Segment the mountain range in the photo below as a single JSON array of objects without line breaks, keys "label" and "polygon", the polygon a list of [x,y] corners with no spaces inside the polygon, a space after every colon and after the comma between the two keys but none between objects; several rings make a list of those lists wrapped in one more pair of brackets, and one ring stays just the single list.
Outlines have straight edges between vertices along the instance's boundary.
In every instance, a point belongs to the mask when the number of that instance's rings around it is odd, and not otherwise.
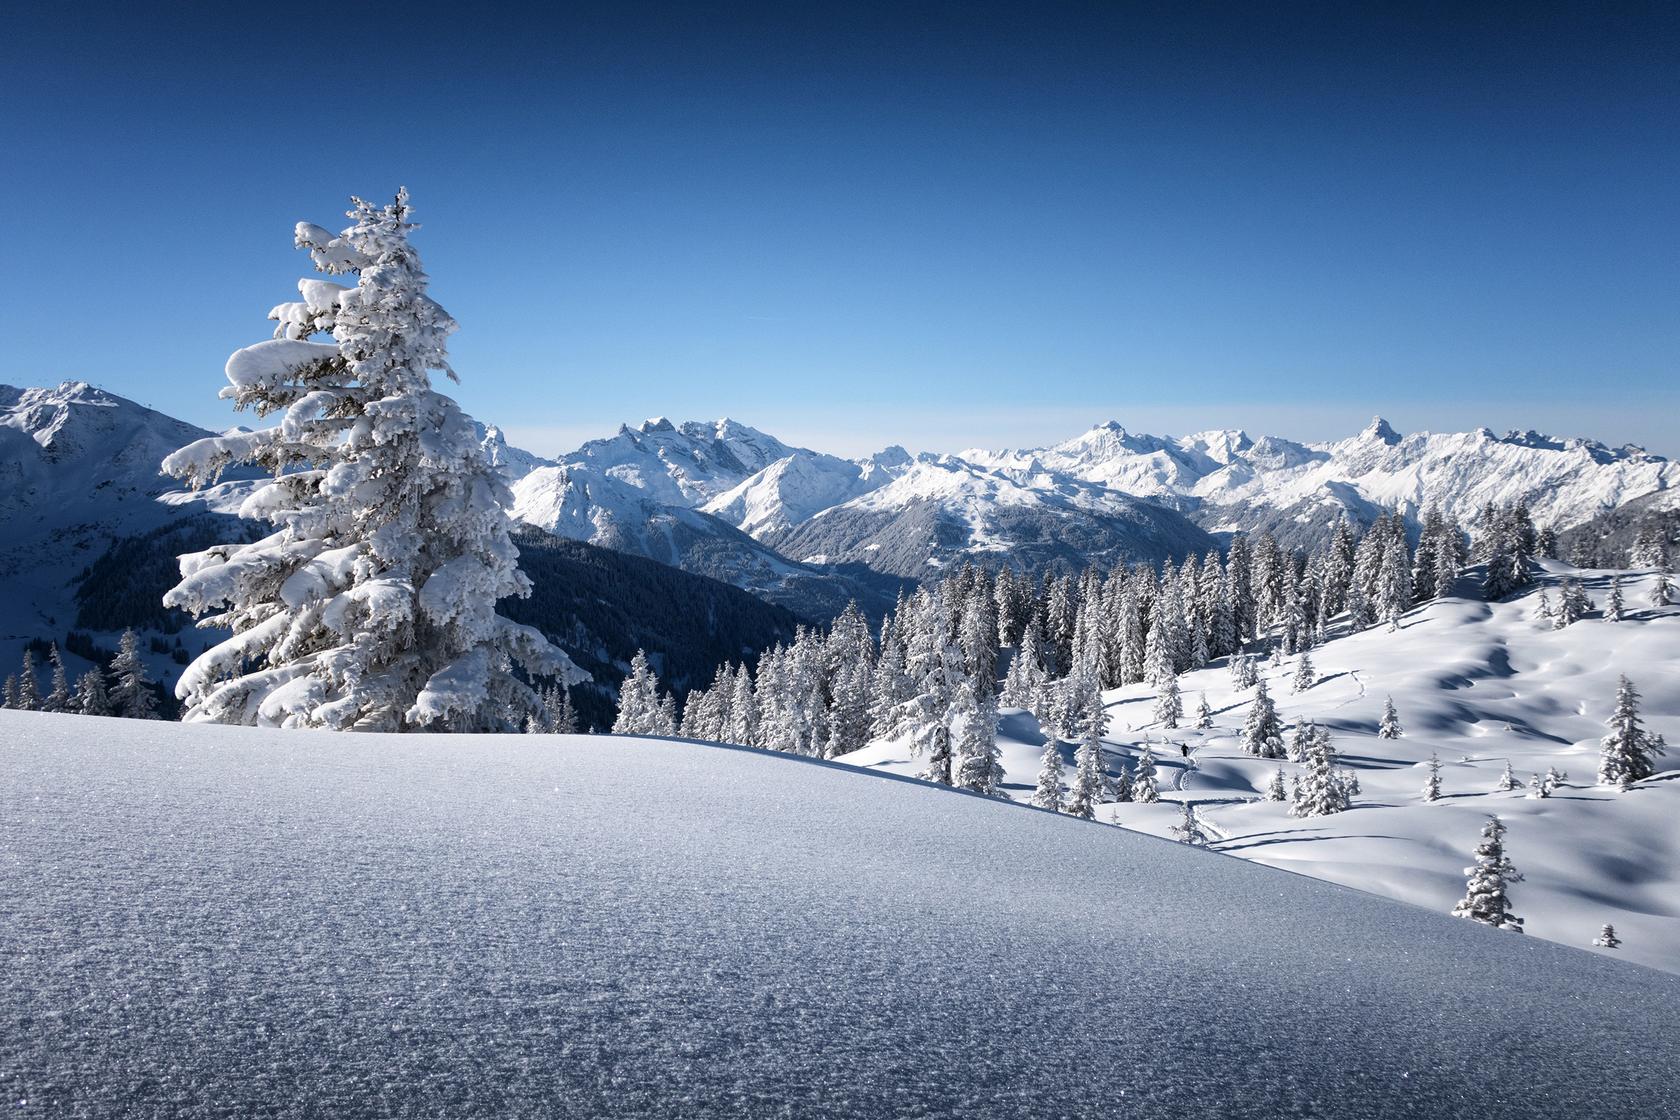
[{"label": "mountain range", "polygon": [[[1432,501],[1467,524],[1484,503],[1526,501],[1537,523],[1564,530],[1623,507],[1663,506],[1680,480],[1680,465],[1640,449],[1524,432],[1400,433],[1380,418],[1349,439],[1311,444],[1223,429],[1176,438],[1134,434],[1110,421],[1056,446],[938,455],[894,447],[854,460],[795,446],[731,419],[676,424],[659,417],[549,459],[510,445],[497,427],[482,428],[484,450],[512,486],[514,517],[548,534],[650,559],[742,588],[812,621],[831,617],[853,598],[877,614],[908,584],[968,560],[1010,564],[1027,571],[1173,559],[1219,547],[1233,532],[1269,529],[1285,544],[1308,544],[1344,514],[1359,523],[1396,509],[1413,522]],[[72,605],[68,582],[120,537],[149,533],[181,517],[232,513],[249,482],[234,477],[205,494],[191,495],[156,471],[162,455],[205,433],[201,429],[79,381],[50,388],[0,388],[1,576],[13,591],[7,619],[30,607],[36,624],[60,624]]]},{"label": "mountain range", "polygon": [[1484,504],[1526,502],[1536,522],[1562,530],[1676,487],[1680,466],[1643,449],[1525,432],[1399,433],[1380,417],[1350,439],[1307,444],[1226,429],[1181,437],[1136,436],[1110,421],[1061,444],[1043,448],[913,455],[895,446],[863,459],[846,459],[790,445],[731,420],[676,425],[661,417],[588,444],[565,456],[510,469],[516,517],[554,533],[648,556],[777,596],[776,582],[791,574],[869,573],[920,580],[968,559],[1007,563],[1026,570],[1162,560],[1217,547],[1234,532],[1270,530],[1286,545],[1314,544],[1343,514],[1360,525],[1397,510],[1413,525],[1431,502],[1468,525]]}]

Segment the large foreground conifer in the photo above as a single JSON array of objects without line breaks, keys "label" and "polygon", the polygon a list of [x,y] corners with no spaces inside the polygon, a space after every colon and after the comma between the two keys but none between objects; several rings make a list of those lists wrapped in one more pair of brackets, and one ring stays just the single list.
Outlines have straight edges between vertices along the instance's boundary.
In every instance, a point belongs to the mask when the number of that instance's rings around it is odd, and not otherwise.
[{"label": "large foreground conifer", "polygon": [[196,486],[212,484],[230,463],[258,464],[274,476],[244,501],[240,515],[273,525],[274,532],[252,544],[221,545],[181,558],[182,580],[164,600],[234,634],[189,665],[176,687],[188,721],[366,730],[513,730],[541,711],[540,699],[512,668],[572,684],[586,677],[538,632],[496,614],[497,599],[530,594],[508,534],[506,486],[487,463],[470,418],[430,384],[434,370],[453,377],[444,348],[456,322],[426,294],[427,279],[412,243],[409,198],[404,190],[385,207],[353,199],[352,225],[339,234],[301,222],[294,238],[323,274],[355,277],[351,288],[317,278],[299,281],[301,300],[274,307],[275,338],[234,352],[221,396],[261,416],[280,415],[277,427],[202,439],[166,458],[163,470]]}]

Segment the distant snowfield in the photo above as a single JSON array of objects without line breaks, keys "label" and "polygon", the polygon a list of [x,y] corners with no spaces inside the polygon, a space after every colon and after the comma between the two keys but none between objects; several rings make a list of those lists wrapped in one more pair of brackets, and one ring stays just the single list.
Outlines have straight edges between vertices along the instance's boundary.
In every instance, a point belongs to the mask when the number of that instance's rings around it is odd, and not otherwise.
[{"label": "distant snowfield", "polygon": [[[601,737],[388,737],[251,731],[0,711],[0,1079],[13,1115],[330,1116],[580,1116],[1671,1117],[1680,1112],[1680,978],[1125,831],[840,766],[711,745]],[[1537,835],[1564,801],[1510,804],[1514,857],[1544,884]],[[1432,807],[1445,849],[1467,851],[1476,814],[1453,803]],[[1389,833],[1408,810],[1359,810],[1335,825],[1354,835]],[[1210,746],[1197,781],[1210,793],[1243,769]],[[1274,828],[1231,807],[1212,816],[1231,832]],[[1583,696],[1609,670],[1580,654]],[[1350,659],[1383,640],[1373,634],[1345,644]],[[1336,704],[1344,690],[1329,681],[1313,703]],[[1384,788],[1391,771],[1371,768],[1367,788]],[[1396,669],[1407,680],[1445,666]],[[1375,718],[1356,701],[1343,718]]]},{"label": "distant snowfield", "polygon": [[[1618,957],[1680,974],[1680,607],[1649,608],[1650,576],[1623,576],[1626,618],[1610,624],[1597,611],[1561,632],[1533,615],[1540,588],[1499,604],[1469,598],[1434,601],[1408,613],[1398,634],[1378,628],[1334,639],[1311,653],[1320,682],[1300,695],[1291,691],[1295,658],[1261,672],[1286,724],[1309,718],[1331,730],[1335,747],[1364,789],[1351,812],[1296,820],[1283,804],[1261,800],[1278,763],[1242,754],[1237,741],[1253,692],[1233,690],[1225,663],[1180,678],[1189,719],[1204,691],[1215,714],[1213,729],[1164,731],[1152,721],[1153,691],[1141,684],[1109,692],[1111,760],[1135,758],[1144,739],[1153,741],[1163,802],[1100,807],[1097,819],[1164,836],[1181,821],[1181,798],[1190,798],[1221,852],[1344,884],[1446,913],[1463,894],[1465,869],[1489,813],[1507,821],[1509,856],[1526,878],[1509,892],[1528,935],[1586,948],[1607,921],[1624,941]],[[1624,793],[1595,785],[1599,745],[1621,672],[1641,689],[1646,729],[1667,734],[1670,753],[1657,760],[1658,776]],[[1002,744],[1009,795],[1031,800],[1043,744],[1035,721],[1025,713],[1006,714]],[[1545,800],[1494,791],[1508,759],[1522,784],[1553,766],[1568,773],[1569,785]],[[879,743],[847,757],[847,762],[907,775],[919,768],[900,746]],[[1580,574],[1602,609],[1611,575],[1549,562],[1543,585],[1555,604],[1559,573]],[[1376,729],[1387,695],[1393,695],[1406,734],[1398,740],[1379,740]],[[1441,758],[1443,799],[1427,804],[1420,798],[1432,751]],[[1067,778],[1072,779],[1072,744],[1066,744]],[[1286,776],[1304,773],[1304,767],[1284,762]],[[1189,771],[1179,743],[1194,752]]]}]

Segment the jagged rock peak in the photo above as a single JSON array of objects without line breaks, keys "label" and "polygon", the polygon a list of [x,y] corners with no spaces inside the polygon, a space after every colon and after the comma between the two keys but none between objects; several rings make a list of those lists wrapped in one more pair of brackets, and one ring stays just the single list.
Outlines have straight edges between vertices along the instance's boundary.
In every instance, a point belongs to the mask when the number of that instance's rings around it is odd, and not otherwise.
[{"label": "jagged rock peak", "polygon": [[1402,437],[1382,416],[1376,414],[1361,434],[1363,438],[1374,438],[1390,444],[1399,442]]}]

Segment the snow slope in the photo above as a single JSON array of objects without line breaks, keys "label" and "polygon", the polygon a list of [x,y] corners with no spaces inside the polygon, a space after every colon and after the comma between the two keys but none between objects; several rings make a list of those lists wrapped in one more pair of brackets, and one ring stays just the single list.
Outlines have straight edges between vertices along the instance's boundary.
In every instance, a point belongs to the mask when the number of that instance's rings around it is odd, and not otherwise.
[{"label": "snow slope", "polygon": [[331,1116],[1003,1116],[1670,1117],[1680,1108],[1680,979],[1125,831],[821,763],[669,740],[338,736],[0,714],[0,974],[0,1074],[12,1115]]},{"label": "snow slope", "polygon": [[[1598,612],[1560,632],[1531,616],[1538,590],[1504,603],[1454,597],[1409,612],[1398,634],[1380,628],[1335,638],[1311,654],[1321,681],[1303,694],[1291,692],[1294,658],[1261,672],[1286,724],[1309,718],[1331,730],[1337,750],[1364,788],[1351,811],[1326,817],[1291,819],[1284,805],[1259,800],[1279,763],[1245,756],[1237,743],[1252,693],[1233,690],[1224,662],[1180,678],[1188,713],[1204,691],[1215,714],[1214,729],[1164,731],[1152,722],[1153,691],[1140,684],[1109,693],[1111,760],[1132,759],[1149,739],[1160,766],[1163,804],[1104,806],[1098,818],[1164,836],[1180,821],[1178,782],[1216,836],[1219,851],[1447,912],[1463,894],[1464,872],[1487,814],[1506,819],[1510,857],[1526,877],[1510,894],[1528,935],[1584,948],[1608,921],[1624,940],[1621,958],[1680,974],[1680,750],[1658,760],[1659,775],[1624,794],[1594,785],[1599,744],[1621,672],[1643,691],[1646,726],[1680,747],[1680,607],[1648,608],[1648,575],[1626,582],[1627,619],[1605,623]],[[1011,797],[1031,799],[1042,745],[1035,721],[1024,713],[1006,713],[1003,759]],[[1508,759],[1522,782],[1552,766],[1569,773],[1569,786],[1546,800],[1494,791]],[[892,773],[913,774],[918,767],[899,746],[876,743],[846,760]],[[1406,735],[1394,741],[1375,736],[1384,698],[1392,694]],[[1443,800],[1426,804],[1420,797],[1432,751],[1442,761]],[[1583,573],[1601,606],[1610,572]],[[1552,563],[1547,585],[1572,567]],[[1193,769],[1187,768],[1179,743],[1193,750]],[[1285,775],[1304,773],[1304,767],[1284,762]],[[1066,746],[1067,778],[1072,778],[1072,744]]]}]

